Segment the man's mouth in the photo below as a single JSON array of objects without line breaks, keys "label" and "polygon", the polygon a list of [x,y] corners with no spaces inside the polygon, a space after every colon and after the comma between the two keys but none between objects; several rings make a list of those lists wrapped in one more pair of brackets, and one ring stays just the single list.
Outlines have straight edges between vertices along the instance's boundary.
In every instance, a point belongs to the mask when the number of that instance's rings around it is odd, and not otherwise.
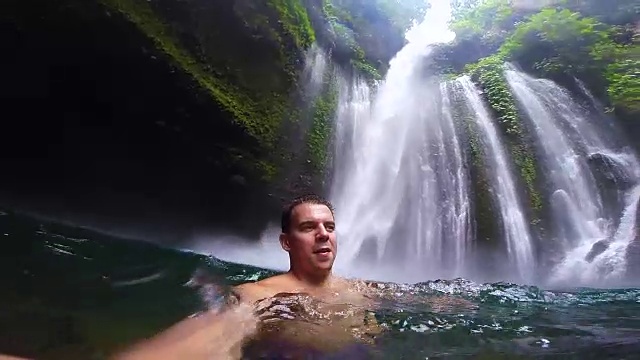
[{"label": "man's mouth", "polygon": [[331,252],[331,249],[329,248],[320,248],[322,249],[315,250],[314,253],[326,253]]}]

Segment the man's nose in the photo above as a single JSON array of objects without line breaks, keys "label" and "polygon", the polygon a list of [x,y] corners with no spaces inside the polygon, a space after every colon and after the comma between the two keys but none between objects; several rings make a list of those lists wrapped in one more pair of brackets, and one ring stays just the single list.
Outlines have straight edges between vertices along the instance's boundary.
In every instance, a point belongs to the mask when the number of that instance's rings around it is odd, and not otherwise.
[{"label": "man's nose", "polygon": [[321,240],[326,240],[328,237],[329,233],[325,227],[323,226],[325,225],[319,225],[318,230],[318,238]]}]

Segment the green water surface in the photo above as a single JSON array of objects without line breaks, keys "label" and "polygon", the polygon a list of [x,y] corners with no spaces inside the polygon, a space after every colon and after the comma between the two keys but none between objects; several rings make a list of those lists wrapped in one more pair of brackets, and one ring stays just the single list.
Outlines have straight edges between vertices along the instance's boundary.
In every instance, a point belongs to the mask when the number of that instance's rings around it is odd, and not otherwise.
[{"label": "green water surface", "polygon": [[[232,285],[273,275],[273,271],[225,262],[209,256],[163,248],[149,243],[119,239],[92,231],[39,220],[5,211],[0,213],[0,236],[3,250],[0,265],[0,282],[4,290],[0,300],[0,352],[42,359],[102,359],[124,346],[155,333],[207,306],[207,301],[194,289],[185,285],[197,269],[205,269],[220,281]],[[550,291],[511,284],[479,284],[461,279],[413,284],[380,284],[381,294],[375,316],[387,330],[377,339],[376,352],[386,359],[531,359],[535,358],[572,359],[640,359],[640,289]],[[472,310],[446,306],[434,307],[436,297],[442,305],[442,299],[464,300],[474,305]]]}]

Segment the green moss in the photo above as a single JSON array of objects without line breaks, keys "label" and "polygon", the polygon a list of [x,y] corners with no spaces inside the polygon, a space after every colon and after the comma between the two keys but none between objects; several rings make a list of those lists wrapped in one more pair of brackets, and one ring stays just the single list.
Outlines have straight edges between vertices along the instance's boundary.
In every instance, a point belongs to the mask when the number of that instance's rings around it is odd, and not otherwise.
[{"label": "green moss", "polygon": [[478,83],[484,92],[489,103],[498,116],[499,121],[507,133],[513,135],[521,134],[521,129],[518,117],[518,113],[514,99],[509,89],[504,76],[504,61],[502,57],[495,55],[481,59],[476,63],[467,66],[466,71],[470,73],[471,77]]},{"label": "green moss", "polygon": [[262,180],[267,181],[271,181],[275,179],[278,173],[278,167],[272,163],[267,161],[261,160],[263,161],[257,161],[256,163],[259,171],[263,174],[262,179]]},{"label": "green moss", "polygon": [[537,179],[537,169],[534,156],[529,144],[524,140],[524,129],[521,122],[515,100],[507,84],[504,74],[504,60],[499,54],[481,59],[478,63],[469,65],[466,69],[483,90],[486,99],[499,120],[499,124],[509,140],[509,146],[513,160],[516,165],[521,178],[526,186],[530,204],[534,211],[539,215],[542,209],[542,198],[536,187]]},{"label": "green moss", "polygon": [[530,204],[533,210],[539,215],[542,209],[542,198],[540,192],[536,189],[537,177],[537,171],[535,159],[528,145],[519,139],[521,141],[511,141],[510,147],[513,160],[519,170],[520,176],[527,188],[527,192],[529,196]]},{"label": "green moss", "polygon": [[321,171],[326,167],[327,161],[327,149],[332,130],[332,125],[337,105],[337,90],[334,81],[328,82],[328,89],[319,97],[315,101],[313,107],[313,122],[307,139],[308,151],[313,168],[317,171]]},{"label": "green moss", "polygon": [[322,9],[326,19],[330,22],[339,22],[341,21],[347,23],[353,23],[353,18],[351,14],[344,8],[334,5],[331,0],[322,0]]},{"label": "green moss", "polygon": [[356,60],[352,60],[352,65],[361,73],[367,78],[373,80],[381,80],[382,77],[376,68],[364,60],[360,59]]},{"label": "green moss", "polygon": [[[302,59],[305,50],[316,41],[308,13],[301,0],[289,0],[249,1],[233,4],[221,0],[215,1],[202,11],[214,9],[218,12],[207,17],[188,6],[176,5],[181,11],[169,12],[164,8],[143,0],[98,0],[112,11],[116,11],[138,27],[140,31],[155,43],[156,50],[166,56],[169,62],[196,82],[198,88],[207,93],[212,101],[222,110],[223,118],[210,121],[229,121],[240,127],[248,137],[256,140],[255,144],[227,150],[231,165],[248,174],[255,174],[268,182],[276,179],[286,160],[286,155],[277,149],[283,145],[283,130],[289,123],[298,121],[299,111],[292,106],[293,102],[291,95],[297,91],[297,80],[303,64]],[[231,33],[227,35],[220,32],[221,27]]]},{"label": "green moss", "polygon": [[300,0],[269,0],[269,4],[278,12],[282,25],[288,34],[293,38],[295,43],[298,48],[303,49],[308,48],[315,40],[315,33],[312,27],[307,11]]},{"label": "green moss", "polygon": [[474,212],[476,219],[476,230],[478,238],[488,241],[492,239],[497,239],[499,236],[495,221],[496,217],[496,210],[492,201],[489,182],[487,177],[484,153],[479,141],[475,123],[470,117],[466,116],[464,120],[468,136],[468,145],[471,163],[471,176],[473,184]]},{"label": "green moss", "polygon": [[249,134],[268,146],[272,145],[285,105],[286,98],[278,93],[266,98],[255,99],[239,89],[231,83],[208,71],[205,65],[197,61],[191,53],[184,48],[173,34],[171,28],[163,23],[146,1],[138,0],[100,0],[108,7],[119,12],[128,19],[139,27],[141,31],[154,41],[158,49],[170,57],[177,67],[189,74],[198,84],[210,94],[212,99],[219,103],[230,115],[230,119],[245,129]]},{"label": "green moss", "polygon": [[[341,53],[341,57],[347,58],[349,64],[357,71],[368,79],[375,80],[381,79],[381,76],[377,68],[370,63],[367,59],[366,53],[356,39],[356,33],[350,28],[339,21],[345,21],[345,19],[340,20],[332,13],[337,12],[337,8],[331,5],[326,5],[324,11],[328,21],[329,26],[338,48],[337,52]],[[339,13],[343,16],[349,16],[349,14]]]}]

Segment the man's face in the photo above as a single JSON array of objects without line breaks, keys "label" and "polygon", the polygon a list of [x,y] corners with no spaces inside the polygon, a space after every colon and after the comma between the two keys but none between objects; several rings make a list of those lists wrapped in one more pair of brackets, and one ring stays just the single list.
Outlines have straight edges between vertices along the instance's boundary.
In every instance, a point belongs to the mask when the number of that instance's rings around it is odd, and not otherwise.
[{"label": "man's face", "polygon": [[295,265],[303,270],[312,272],[319,271],[327,271],[331,269],[337,254],[337,247],[334,218],[332,212],[327,206],[320,204],[303,203],[294,208],[291,215],[291,222],[289,232],[280,236],[281,244],[284,250],[289,252],[292,261]]}]

